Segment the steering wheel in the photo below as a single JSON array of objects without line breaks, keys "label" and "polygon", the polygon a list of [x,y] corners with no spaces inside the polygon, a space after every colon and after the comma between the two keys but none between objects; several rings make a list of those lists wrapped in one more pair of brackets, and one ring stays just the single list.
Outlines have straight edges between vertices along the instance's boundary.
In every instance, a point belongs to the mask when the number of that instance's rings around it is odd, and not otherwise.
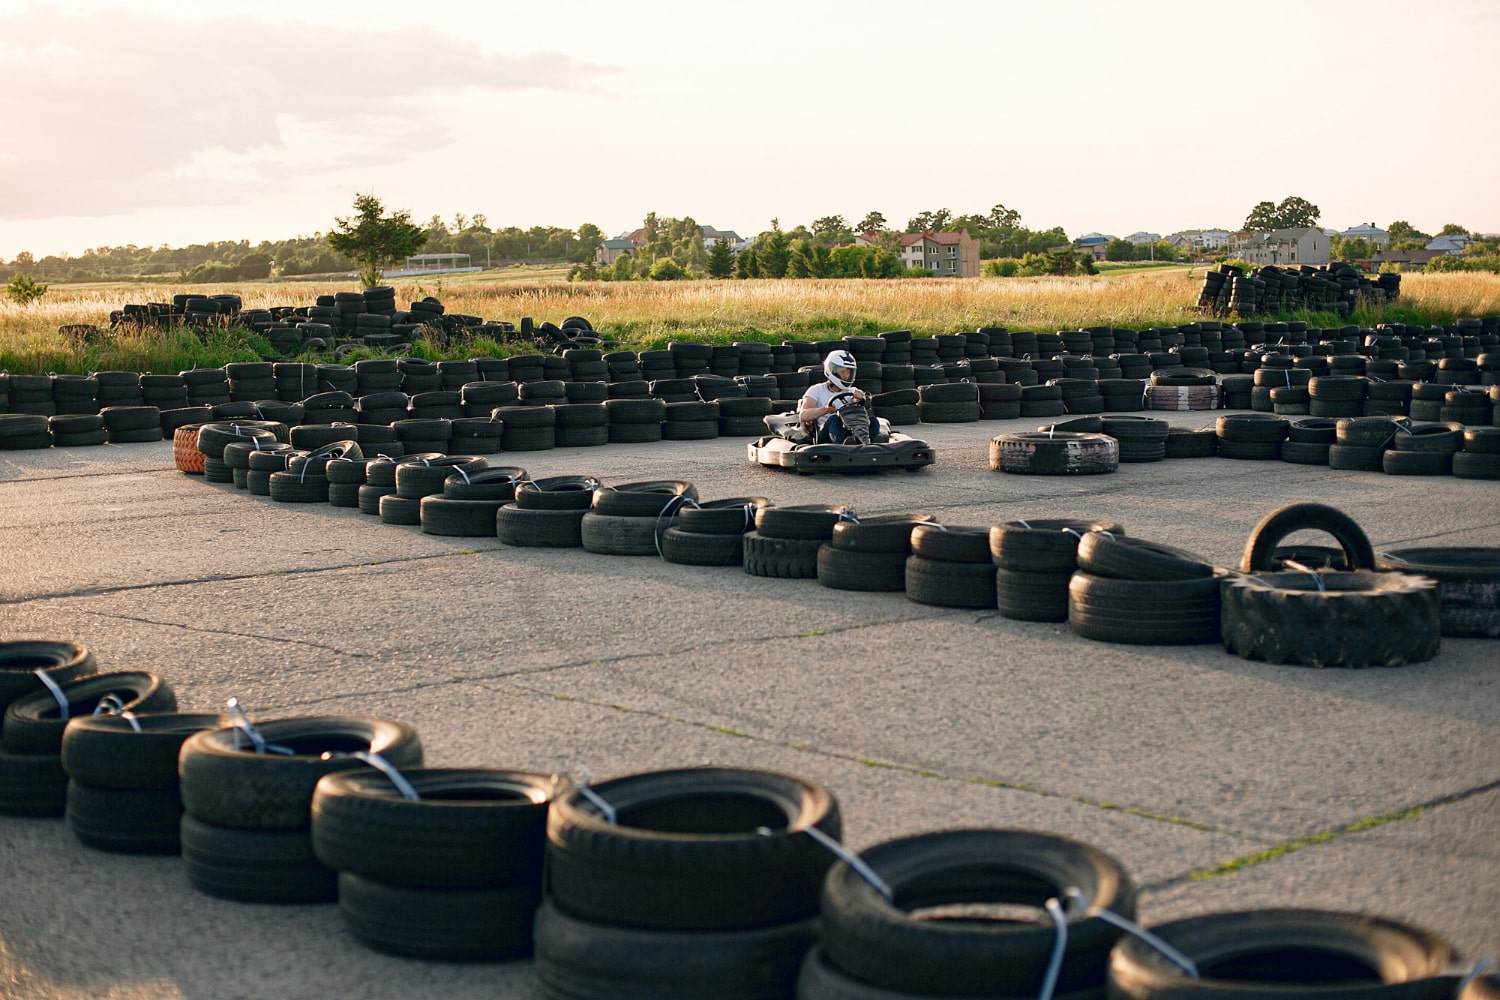
[{"label": "steering wheel", "polygon": [[842,401],[846,403],[853,400],[853,392],[849,390],[844,390],[832,396],[827,405],[839,410]]}]

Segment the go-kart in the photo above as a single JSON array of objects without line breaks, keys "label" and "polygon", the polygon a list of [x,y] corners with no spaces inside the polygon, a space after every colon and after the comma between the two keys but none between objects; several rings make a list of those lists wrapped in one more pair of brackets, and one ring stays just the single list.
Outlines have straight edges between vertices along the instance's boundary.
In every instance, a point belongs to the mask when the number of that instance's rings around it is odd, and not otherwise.
[{"label": "go-kart", "polygon": [[902,470],[913,471],[935,462],[934,450],[928,443],[891,430],[888,422],[871,415],[866,405],[853,402],[851,392],[834,395],[829,405],[843,404],[839,413],[848,434],[843,444],[819,443],[795,411],[769,415],[763,419],[770,433],[746,445],[749,459],[762,465],[794,469],[801,474],[828,472],[852,473]]}]

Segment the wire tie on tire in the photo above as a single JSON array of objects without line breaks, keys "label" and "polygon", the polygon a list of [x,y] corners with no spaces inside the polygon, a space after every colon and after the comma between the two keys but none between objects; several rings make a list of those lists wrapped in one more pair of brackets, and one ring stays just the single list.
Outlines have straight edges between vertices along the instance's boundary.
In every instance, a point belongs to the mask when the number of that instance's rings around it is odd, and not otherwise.
[{"label": "wire tie on tire", "polygon": [[1083,535],[1071,527],[1065,526],[1059,529],[1063,533],[1069,534],[1075,537],[1078,541],[1082,541]]},{"label": "wire tie on tire", "polygon": [[116,716],[125,711],[124,702],[117,694],[111,692],[100,698],[92,713],[93,719],[102,716]]},{"label": "wire tie on tire", "polygon": [[[882,895],[887,902],[894,905],[894,892],[890,885],[881,878],[865,860],[815,825],[809,825],[803,832],[847,864],[862,878]],[[759,836],[769,837],[776,833],[769,828],[763,826],[755,829]]]},{"label": "wire tie on tire", "polygon": [[586,799],[600,810],[607,823],[612,826],[617,825],[618,815],[616,809],[606,800],[590,787],[591,775],[587,768],[580,766],[575,769],[577,779],[574,783],[580,795]]},{"label": "wire tie on tire", "polygon": [[[1100,909],[1094,916],[1138,938],[1159,952],[1191,978],[1199,978],[1200,972],[1195,962],[1185,954],[1155,934],[1136,923],[1107,909]],[[1075,887],[1070,887],[1063,892],[1070,901],[1075,902],[1080,910],[1086,909],[1087,900],[1083,893]]]},{"label": "wire tie on tire", "polygon": [[421,801],[420,795],[405,776],[383,756],[373,751],[356,751],[348,754],[330,751],[321,755],[321,760],[329,760],[341,757],[348,757],[360,760],[381,771],[391,782],[405,799],[412,801]]},{"label": "wire tie on tire", "polygon": [[1497,961],[1492,955],[1477,959],[1468,972],[1458,980],[1454,993],[1455,998],[1463,994],[1468,985],[1484,973],[1492,965]]},{"label": "wire tie on tire", "polygon": [[467,485],[472,485],[472,481],[463,468],[460,466],[455,468],[455,471],[462,476]]},{"label": "wire tie on tire", "polygon": [[52,694],[59,706],[62,720],[69,719],[68,701],[61,688],[52,677],[45,672],[45,668],[37,668],[34,673]]},{"label": "wire tie on tire", "polygon": [[268,743],[251,722],[236,698],[231,696],[226,703],[231,720],[233,735],[234,750],[241,751],[240,732],[244,732],[259,755],[271,752],[287,755],[295,755],[295,751],[285,746]]},{"label": "wire tie on tire", "polygon": [[[1038,995],[1038,1000],[1052,1000],[1066,949],[1068,937],[1068,924],[1067,913],[1057,899],[1053,897],[1046,900],[1043,907],[1054,924],[1056,933],[1041,988]],[[1072,903],[1072,897],[1068,897],[1069,902]]]}]

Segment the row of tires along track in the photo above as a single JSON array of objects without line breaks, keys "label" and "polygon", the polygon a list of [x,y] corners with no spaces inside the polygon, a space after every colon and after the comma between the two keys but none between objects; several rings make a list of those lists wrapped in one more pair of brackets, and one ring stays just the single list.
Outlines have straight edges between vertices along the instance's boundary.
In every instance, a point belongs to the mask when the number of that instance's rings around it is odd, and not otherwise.
[{"label": "row of tires along track", "polygon": [[351,715],[250,721],[242,712],[182,714],[167,681],[148,670],[99,673],[92,653],[72,642],[0,642],[0,815],[62,817],[82,844],[108,852],[180,854],[189,884],[212,897],[253,903],[337,903],[350,934],[369,947],[401,956],[438,961],[497,961],[532,956],[542,993],[557,1000],[668,998],[894,1000],[940,997],[1213,998],[1319,997],[1418,1000],[1496,1000],[1500,977],[1465,968],[1441,937],[1396,920],[1350,913],[1287,909],[1212,913],[1151,927],[1162,948],[1124,932],[1136,915],[1137,889],[1117,860],[1086,844],[1040,832],[999,829],[946,830],[894,839],[853,855],[837,846],[843,820],[835,796],[815,783],[776,773],[726,768],[665,770],[618,777],[590,786],[521,770],[426,767],[418,733],[397,721]]},{"label": "row of tires along track", "polygon": [[[757,577],[814,579],[833,589],[903,592],[913,601],[937,606],[996,610],[1009,619],[1068,623],[1085,639],[1146,644],[1221,642],[1242,656],[1310,665],[1399,665],[1436,656],[1440,634],[1500,637],[1500,550],[1427,548],[1376,554],[1366,535],[1350,518],[1321,504],[1296,504],[1269,515],[1252,533],[1240,566],[1233,573],[1173,547],[1126,537],[1120,524],[1064,521],[1015,521],[984,527],[945,525],[922,513],[861,517],[848,505],[773,505],[761,496],[703,500],[688,481],[656,480],[607,485],[588,475],[533,478],[520,466],[491,466],[485,456],[432,453],[368,459],[357,441],[337,440],[307,450],[295,447],[298,432],[338,433],[336,427],[289,428],[275,423],[232,423],[180,429],[175,449],[179,469],[285,503],[329,503],[442,536],[496,537],[505,545],[574,548],[602,555],[657,556],[671,563],[739,567]],[[1303,529],[1331,533],[1340,547],[1276,553],[1280,541]],[[1034,435],[1037,446],[1093,434]],[[991,445],[1003,457],[1006,437]]]}]

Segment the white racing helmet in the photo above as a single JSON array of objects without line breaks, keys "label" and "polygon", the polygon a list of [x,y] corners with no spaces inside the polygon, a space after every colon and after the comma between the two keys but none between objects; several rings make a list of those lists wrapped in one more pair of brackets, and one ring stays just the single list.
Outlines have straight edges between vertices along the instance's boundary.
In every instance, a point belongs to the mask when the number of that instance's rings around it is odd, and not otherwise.
[{"label": "white racing helmet", "polygon": [[[857,370],[857,363],[852,354],[843,350],[837,350],[829,353],[825,359],[823,367],[828,382],[840,390],[847,391],[854,387],[854,374]],[[837,369],[850,369],[851,375],[848,380],[843,379],[838,376]]]}]

